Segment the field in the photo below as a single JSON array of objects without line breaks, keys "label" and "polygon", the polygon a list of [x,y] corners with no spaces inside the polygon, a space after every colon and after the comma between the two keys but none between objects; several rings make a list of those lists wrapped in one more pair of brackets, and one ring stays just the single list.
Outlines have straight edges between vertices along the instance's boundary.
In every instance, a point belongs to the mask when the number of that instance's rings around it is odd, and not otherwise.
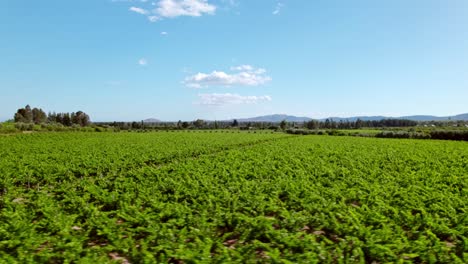
[{"label": "field", "polygon": [[40,133],[0,136],[0,262],[11,263],[231,263],[382,263],[387,262],[468,263],[468,142],[321,136],[300,136],[275,133],[237,133],[206,131],[199,132],[105,133]]}]

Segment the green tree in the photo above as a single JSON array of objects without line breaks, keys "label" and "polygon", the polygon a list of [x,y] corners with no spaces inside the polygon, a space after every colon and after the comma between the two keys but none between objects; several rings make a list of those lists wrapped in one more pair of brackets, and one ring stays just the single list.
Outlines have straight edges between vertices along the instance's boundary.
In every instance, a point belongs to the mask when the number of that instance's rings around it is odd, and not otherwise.
[{"label": "green tree", "polygon": [[331,123],[330,119],[326,118],[328,119],[325,120],[324,127],[327,129],[331,128]]},{"label": "green tree", "polygon": [[358,118],[355,123],[355,128],[356,128],[358,129],[363,127],[364,123],[361,119]]},{"label": "green tree", "polygon": [[33,116],[31,108],[29,105],[27,105],[25,106],[27,107],[18,109],[14,117],[15,122],[30,123],[34,122],[33,121]]},{"label": "green tree", "polygon": [[198,119],[193,122],[193,123],[195,127],[199,129],[202,128],[203,128],[203,127],[205,123],[205,121],[201,119]]},{"label": "green tree", "polygon": [[287,124],[286,120],[282,120],[280,124],[280,128],[283,130],[285,130],[287,126]]},{"label": "green tree", "polygon": [[315,120],[311,120],[307,122],[306,125],[307,128],[312,130],[313,129],[318,129],[319,127],[319,122]]},{"label": "green tree", "polygon": [[45,112],[42,109],[34,108],[32,110],[32,115],[33,121],[35,124],[39,124],[44,123],[47,121],[47,116]]},{"label": "green tree", "polygon": [[63,123],[61,123],[65,126],[71,126],[72,124],[72,122],[71,117],[69,113],[64,113],[63,116]]},{"label": "green tree", "polygon": [[28,104],[25,108],[25,114],[24,116],[26,120],[26,123],[32,123],[33,121],[33,114],[30,106]]},{"label": "green tree", "polygon": [[81,111],[79,111],[75,113],[72,113],[72,123],[75,124],[82,126],[82,127],[87,126],[89,125],[90,121],[90,120],[89,116],[85,113]]},{"label": "green tree", "polygon": [[14,117],[14,121],[16,122],[20,122],[24,123],[26,122],[25,115],[25,109],[23,108],[19,109],[18,109],[17,113],[15,113]]}]

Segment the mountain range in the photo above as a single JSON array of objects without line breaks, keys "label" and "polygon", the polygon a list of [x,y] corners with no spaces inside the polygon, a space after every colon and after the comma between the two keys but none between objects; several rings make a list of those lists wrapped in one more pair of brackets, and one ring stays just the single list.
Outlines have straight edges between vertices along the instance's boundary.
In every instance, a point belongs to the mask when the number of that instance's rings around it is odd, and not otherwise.
[{"label": "mountain range", "polygon": [[[341,117],[330,117],[327,119],[332,119],[335,121],[355,121],[358,119],[365,121],[376,121],[386,119],[403,119],[417,121],[448,121],[450,120],[455,121],[459,120],[464,121],[468,121],[468,113],[451,116],[446,116],[442,117],[429,115],[421,115],[405,116],[397,117],[375,116],[369,116]],[[284,120],[288,122],[301,122],[313,120],[313,118],[305,117],[301,117],[289,115],[280,114],[271,115],[261,116],[250,118],[236,119],[240,122],[280,122]],[[315,120],[323,121],[328,118],[324,118],[322,119],[317,119]]]}]

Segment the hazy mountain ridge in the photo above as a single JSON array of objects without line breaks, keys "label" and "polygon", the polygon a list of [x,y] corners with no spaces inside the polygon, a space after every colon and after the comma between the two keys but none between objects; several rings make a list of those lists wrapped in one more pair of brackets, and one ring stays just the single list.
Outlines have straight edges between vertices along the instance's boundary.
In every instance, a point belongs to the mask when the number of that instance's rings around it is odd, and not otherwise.
[{"label": "hazy mountain ridge", "polygon": [[[396,117],[378,116],[365,116],[345,117],[347,118],[339,117],[332,117],[320,119],[315,119],[320,121],[324,121],[327,119],[331,119],[335,121],[355,121],[358,119],[365,121],[376,121],[386,119],[404,119],[416,121],[450,121],[448,120],[457,121],[459,120],[464,121],[468,121],[468,113],[453,116],[449,116],[441,117],[429,115],[417,115]],[[273,115],[268,115],[249,118],[236,119],[240,122],[280,122],[284,120],[288,122],[302,122],[306,121],[315,120],[313,118],[305,117],[299,117],[291,115],[279,114]]]},{"label": "hazy mountain ridge", "polygon": [[157,123],[162,122],[161,120],[154,118],[149,118],[142,121],[145,123]]},{"label": "hazy mountain ridge", "polygon": [[284,120],[288,121],[289,122],[301,122],[313,120],[312,118],[306,117],[299,117],[290,115],[280,114],[274,114],[276,115],[271,115],[255,117],[252,118],[236,119],[240,122],[280,122]]}]

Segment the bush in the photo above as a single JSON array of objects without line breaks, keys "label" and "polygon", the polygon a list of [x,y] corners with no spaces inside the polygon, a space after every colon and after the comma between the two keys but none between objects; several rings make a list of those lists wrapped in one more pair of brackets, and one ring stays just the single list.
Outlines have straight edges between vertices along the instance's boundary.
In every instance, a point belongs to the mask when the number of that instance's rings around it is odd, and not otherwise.
[{"label": "bush", "polygon": [[456,131],[444,130],[440,130],[438,131],[431,131],[430,133],[430,137],[434,139],[449,140],[459,140],[468,141],[468,131]]},{"label": "bush", "polygon": [[286,132],[287,134],[304,135],[317,135],[319,131],[320,133],[322,131],[320,131],[311,130],[301,129],[287,129]]},{"label": "bush", "polygon": [[0,124],[0,133],[17,133],[18,131],[18,130],[13,124],[9,123],[3,123],[5,124]]},{"label": "bush", "polygon": [[405,131],[384,131],[375,135],[375,137],[382,138],[410,138],[410,133]]},{"label": "bush", "polygon": [[20,122],[15,124],[15,128],[21,131],[32,131],[34,128],[34,124],[32,123],[20,123]]},{"label": "bush", "polygon": [[425,133],[419,132],[415,132],[414,134],[413,132],[411,137],[415,139],[430,139],[431,137],[431,135]]},{"label": "bush", "polygon": [[106,132],[106,129],[102,127],[95,127],[94,130],[96,132]]},{"label": "bush", "polygon": [[343,136],[347,135],[343,132],[335,130],[331,130],[327,131],[327,134],[333,136]]},{"label": "bush", "polygon": [[431,135],[420,132],[416,132],[398,131],[384,131],[375,135],[375,137],[382,138],[403,138],[422,139],[430,139],[431,137]]},{"label": "bush", "polygon": [[355,133],[351,134],[352,136],[361,137],[373,137],[374,135],[367,133],[356,133],[354,134]]}]

